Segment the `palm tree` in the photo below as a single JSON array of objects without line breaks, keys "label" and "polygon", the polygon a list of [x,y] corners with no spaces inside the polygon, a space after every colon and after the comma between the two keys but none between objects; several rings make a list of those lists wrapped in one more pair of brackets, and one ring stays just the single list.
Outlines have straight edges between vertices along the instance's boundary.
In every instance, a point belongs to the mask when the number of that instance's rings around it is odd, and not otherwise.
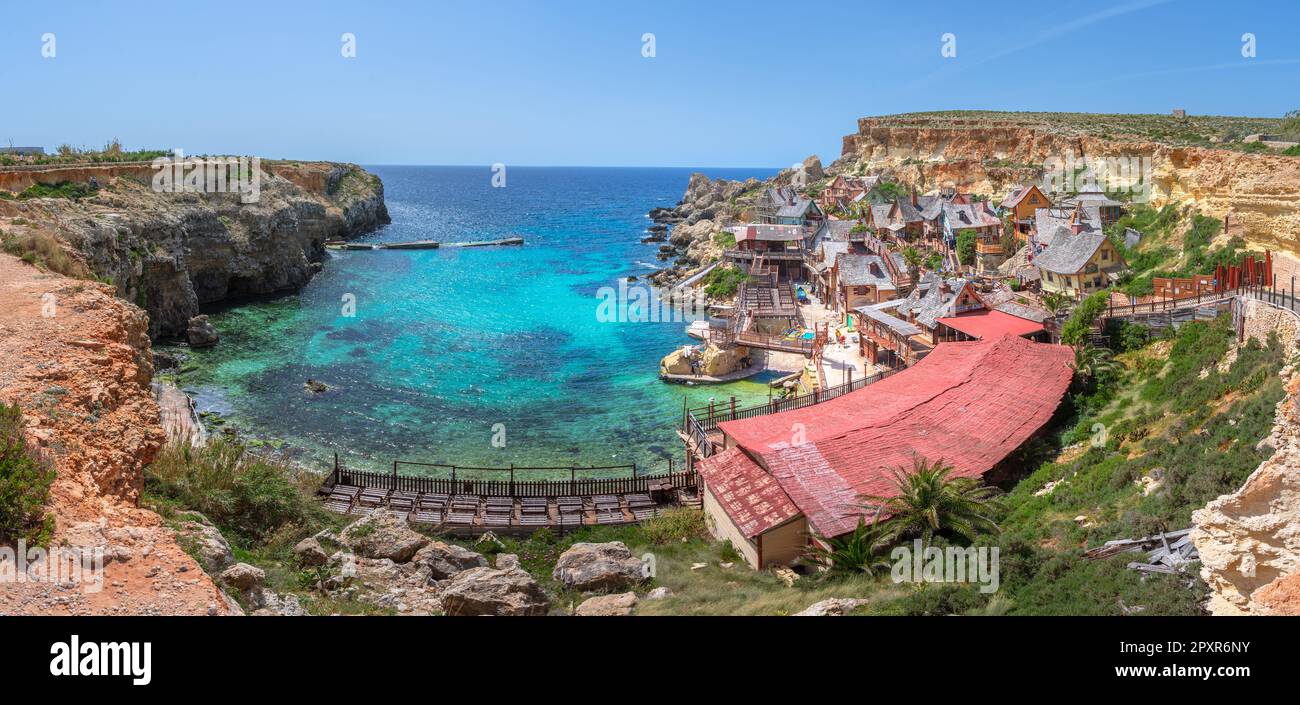
[{"label": "palm tree", "polygon": [[1059,292],[1050,292],[1042,295],[1042,301],[1043,305],[1048,312],[1052,314],[1053,318],[1058,318],[1062,312],[1064,312],[1070,301],[1068,297]]},{"label": "palm tree", "polygon": [[907,268],[909,277],[914,286],[917,282],[919,269],[923,259],[919,251],[913,246],[909,246],[902,251],[902,255],[905,261]]},{"label": "palm tree", "polygon": [[897,494],[890,496],[865,496],[862,508],[888,515],[885,520],[886,534],[891,541],[909,537],[919,537],[928,544],[936,534],[956,535],[970,542],[982,532],[997,533],[999,529],[993,517],[1003,508],[996,488],[984,485],[972,478],[950,476],[954,468],[942,461],[932,462],[915,456],[911,471],[901,467],[893,470]]},{"label": "palm tree", "polygon": [[1118,365],[1112,360],[1111,351],[1093,346],[1086,342],[1082,342],[1075,350],[1075,356],[1073,366],[1079,381],[1085,386],[1102,376],[1110,374],[1118,369]]},{"label": "palm tree", "polygon": [[861,573],[871,576],[890,569],[891,563],[885,556],[890,544],[885,527],[877,521],[867,525],[865,519],[860,519],[856,529],[851,533],[832,538],[819,537],[805,550],[805,559],[829,571],[841,573]]}]

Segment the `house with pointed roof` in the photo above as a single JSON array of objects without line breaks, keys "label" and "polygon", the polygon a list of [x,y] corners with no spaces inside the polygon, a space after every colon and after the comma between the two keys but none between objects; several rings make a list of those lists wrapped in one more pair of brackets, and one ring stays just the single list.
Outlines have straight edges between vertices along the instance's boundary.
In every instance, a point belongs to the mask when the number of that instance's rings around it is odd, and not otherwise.
[{"label": "house with pointed roof", "polygon": [[1015,186],[1000,204],[1000,208],[1008,212],[1014,230],[1018,237],[1023,240],[1027,238],[1034,225],[1036,211],[1041,208],[1049,208],[1053,206],[1052,201],[1041,191],[1036,184]]},{"label": "house with pointed roof", "polygon": [[754,207],[755,221],[765,224],[799,225],[815,232],[825,220],[825,214],[816,201],[789,187],[773,187],[765,190],[758,198]]},{"label": "house with pointed roof", "polygon": [[833,267],[833,280],[835,285],[834,310],[839,311],[851,310],[859,306],[878,303],[895,298],[897,291],[886,264],[881,257],[873,254],[862,254],[847,252],[839,254]]},{"label": "house with pointed roof", "polygon": [[1098,222],[1090,218],[1080,202],[1072,209],[1040,209],[1036,217],[1037,227],[1033,237],[1038,252],[1031,261],[1040,273],[1040,285],[1044,291],[1061,293],[1077,299],[1111,286],[1127,268],[1122,255],[1106,235]]},{"label": "house with pointed roof", "polygon": [[1080,192],[1064,199],[1060,203],[1061,207],[1071,209],[1077,206],[1082,206],[1091,221],[1100,223],[1103,227],[1117,222],[1122,216],[1124,211],[1124,204],[1109,197],[1101,190],[1090,190]]},{"label": "house with pointed roof", "polygon": [[702,481],[703,506],[711,533],[730,542],[752,568],[759,569],[796,562],[811,543],[845,534],[876,516],[862,507],[864,496],[891,496],[897,492],[893,473],[897,468],[910,469],[916,456],[951,465],[955,477],[983,478],[1051,420],[1072,379],[1071,349],[1008,335],[993,339],[942,344],[917,364],[841,397],[800,409],[720,423],[723,450],[694,464]]}]

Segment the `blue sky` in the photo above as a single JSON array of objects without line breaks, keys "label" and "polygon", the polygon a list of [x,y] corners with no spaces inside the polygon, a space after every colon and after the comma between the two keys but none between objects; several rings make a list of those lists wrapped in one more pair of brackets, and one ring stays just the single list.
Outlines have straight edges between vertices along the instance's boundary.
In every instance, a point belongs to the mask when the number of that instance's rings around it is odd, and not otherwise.
[{"label": "blue sky", "polygon": [[[7,4],[0,27],[0,144],[97,146],[116,136],[128,147],[184,148],[188,153],[249,153],[270,157],[335,159],[366,163],[556,165],[786,166],[814,152],[829,164],[860,116],[938,109],[974,109],[1165,113],[1177,106],[1199,114],[1275,116],[1300,106],[1299,2],[1292,0],[1124,0],[1066,3],[989,0],[963,1],[744,2],[505,0],[462,2],[65,2]],[[356,35],[357,58],[341,57],[341,34]],[[957,57],[941,57],[941,36],[956,34]],[[1256,35],[1257,57],[1242,58],[1242,36]],[[41,57],[43,34],[54,33],[56,57]],[[656,57],[642,57],[642,35],[655,34]]]}]

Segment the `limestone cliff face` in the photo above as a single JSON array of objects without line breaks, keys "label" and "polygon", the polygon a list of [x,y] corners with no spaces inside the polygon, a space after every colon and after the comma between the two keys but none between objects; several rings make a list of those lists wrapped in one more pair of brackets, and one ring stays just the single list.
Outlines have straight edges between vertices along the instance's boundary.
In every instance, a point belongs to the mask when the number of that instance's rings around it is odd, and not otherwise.
[{"label": "limestone cliff face", "polygon": [[107,564],[102,591],[63,588],[47,581],[0,585],[0,614],[226,614],[229,610],[218,588],[183,550],[156,514],[138,507],[145,466],[153,460],[165,439],[150,385],[152,361],[147,318],[142,310],[114,296],[111,286],[46,273],[7,254],[0,254],[0,371],[0,402],[21,405],[28,441],[57,469],[48,507],[56,522],[54,545],[105,550]]},{"label": "limestone cliff face", "polygon": [[[1290,364],[1282,370],[1288,394],[1278,405],[1273,433],[1262,442],[1276,449],[1274,455],[1261,464],[1238,491],[1220,497],[1194,513],[1192,538],[1201,556],[1203,578],[1211,590],[1209,608],[1214,615],[1300,614],[1300,508],[1300,371]],[[1248,302],[1246,313],[1246,335],[1264,341],[1270,331],[1276,331],[1287,346],[1287,359],[1292,359],[1300,345],[1300,322],[1289,315],[1258,302]]]},{"label": "limestone cliff face", "polygon": [[950,184],[967,191],[1002,197],[1011,185],[1040,178],[1042,166],[1051,158],[1149,156],[1153,172],[1152,201],[1157,207],[1170,202],[1188,203],[1215,217],[1229,216],[1249,244],[1294,253],[1300,252],[1300,159],[1273,155],[1257,155],[1222,149],[1174,146],[1127,135],[1101,136],[1046,123],[1036,124],[1032,118],[1014,120],[976,119],[936,116],[861,118],[856,132],[843,138],[843,154],[831,171],[892,171],[899,181],[926,191]]},{"label": "limestone cliff face", "polygon": [[[389,221],[380,180],[356,166],[344,164],[264,162],[259,202],[244,205],[235,194],[157,193],[150,187],[153,170],[147,167],[92,167],[36,172],[44,183],[67,181],[83,183],[93,174],[103,187],[94,197],[80,201],[53,198],[0,202],[0,214],[50,232],[81,254],[97,277],[111,279],[119,295],[148,311],[150,336],[183,336],[189,318],[199,313],[200,306],[226,300],[298,289],[320,268],[326,239],[343,239],[376,229]],[[34,172],[0,174],[13,182],[3,188],[21,188]]]}]

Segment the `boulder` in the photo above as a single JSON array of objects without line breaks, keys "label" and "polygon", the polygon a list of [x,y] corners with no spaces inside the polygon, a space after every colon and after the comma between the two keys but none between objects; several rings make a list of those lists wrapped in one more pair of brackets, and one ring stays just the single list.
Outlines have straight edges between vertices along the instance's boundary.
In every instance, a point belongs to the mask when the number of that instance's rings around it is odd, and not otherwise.
[{"label": "boulder", "polygon": [[520,566],[519,560],[516,554],[503,553],[496,556],[495,563],[495,568],[500,569],[519,568]]},{"label": "boulder", "polygon": [[552,577],[569,588],[585,591],[608,591],[624,589],[642,582],[647,578],[645,563],[634,557],[624,544],[618,541],[605,543],[575,543],[558,558]]},{"label": "boulder", "polygon": [[398,563],[410,561],[418,551],[430,542],[428,538],[410,529],[405,519],[400,515],[384,510],[378,510],[347,527],[340,533],[340,542],[347,546],[358,556],[375,559],[386,558]]},{"label": "boulder", "polygon": [[213,576],[234,563],[233,553],[229,544],[219,530],[200,515],[193,513],[200,521],[184,521],[176,527],[182,546],[192,547],[195,555],[203,570]]},{"label": "boulder", "polygon": [[249,601],[257,607],[250,615],[255,616],[305,616],[309,614],[301,605],[297,597],[291,594],[281,595],[267,589],[263,588],[253,596],[255,598]]},{"label": "boulder", "polygon": [[208,347],[216,344],[219,339],[218,332],[208,319],[207,315],[198,315],[189,319],[187,327],[187,339],[191,347]]},{"label": "boulder", "polygon": [[802,162],[802,166],[806,180],[809,183],[823,179],[826,175],[824,171],[822,163],[817,155],[811,155]]},{"label": "boulder", "polygon": [[488,566],[488,561],[483,555],[453,544],[434,541],[420,549],[414,556],[414,560],[417,564],[427,567],[431,578],[435,580],[445,580],[453,577],[461,572],[472,568]]},{"label": "boulder", "polygon": [[298,543],[293,549],[294,553],[301,565],[308,567],[312,567],[324,565],[328,560],[329,557],[317,539],[313,537],[309,537]]},{"label": "boulder", "polygon": [[829,598],[813,604],[793,616],[845,616],[860,606],[866,604],[868,600],[845,598]]},{"label": "boulder", "polygon": [[587,599],[578,606],[575,612],[575,616],[630,616],[638,600],[636,594],[631,592],[621,594],[597,596]]},{"label": "boulder", "polygon": [[460,572],[445,585],[440,596],[443,613],[450,616],[545,616],[549,607],[549,600],[540,586],[527,572],[517,568],[502,570],[484,567],[476,567]]},{"label": "boulder", "polygon": [[674,594],[671,589],[665,586],[656,587],[647,594],[645,599],[650,600],[658,600],[670,597]]},{"label": "boulder", "polygon": [[245,563],[238,563],[224,570],[221,574],[221,581],[228,586],[242,593],[254,590],[261,587],[265,580],[265,572],[261,569]]}]

